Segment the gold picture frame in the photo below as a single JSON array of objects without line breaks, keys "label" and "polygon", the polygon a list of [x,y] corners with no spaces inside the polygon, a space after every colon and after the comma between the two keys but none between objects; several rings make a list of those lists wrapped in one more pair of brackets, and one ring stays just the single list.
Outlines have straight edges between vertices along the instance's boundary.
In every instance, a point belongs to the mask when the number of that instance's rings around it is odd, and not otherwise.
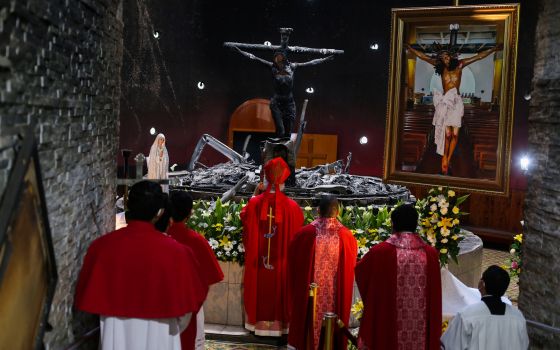
[{"label": "gold picture frame", "polygon": [[28,127],[22,140],[14,148],[17,153],[0,205],[0,327],[5,337],[0,337],[0,349],[44,349],[43,336],[48,327],[48,318],[57,280],[57,272],[53,247],[47,212],[36,143],[33,134],[33,127]]},{"label": "gold picture frame", "polygon": [[519,17],[519,4],[489,5],[392,9],[390,67],[383,178],[386,182],[408,185],[434,186],[443,185],[474,192],[508,196],[509,184]]}]

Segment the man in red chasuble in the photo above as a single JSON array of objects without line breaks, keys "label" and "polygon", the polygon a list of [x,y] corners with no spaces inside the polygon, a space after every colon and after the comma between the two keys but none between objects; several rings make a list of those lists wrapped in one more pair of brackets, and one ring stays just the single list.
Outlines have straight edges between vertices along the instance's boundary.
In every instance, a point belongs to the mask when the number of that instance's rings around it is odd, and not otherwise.
[{"label": "man in red chasuble", "polygon": [[[288,341],[289,348],[300,350],[318,348],[323,315],[327,312],[334,312],[344,323],[348,324],[352,298],[352,294],[357,253],[357,243],[351,232],[337,220],[338,210],[338,200],[332,196],[323,196],[320,201],[319,208],[319,218],[301,229],[291,243],[289,254],[289,283],[291,294],[291,314],[290,329]],[[315,308],[308,308],[309,291],[311,282],[317,284]],[[346,349],[348,340],[336,334],[334,349]]]},{"label": "man in red chasuble", "polygon": [[284,160],[278,157],[267,162],[264,168],[266,182],[266,192],[251,198],[240,214],[243,225],[243,242],[245,250],[244,293],[244,302],[246,314],[245,327],[257,335],[268,336],[280,336],[287,333],[289,316],[287,280],[287,264],[288,246],[293,236],[301,227],[303,223],[303,213],[298,204],[282,193],[283,186],[290,173],[288,166]]},{"label": "man in red chasuble", "polygon": [[[186,226],[186,223],[190,217],[193,205],[192,197],[186,191],[172,191],[170,195],[172,221],[167,231],[168,234],[177,241],[191,248],[199,264],[200,268],[199,274],[208,286],[223,281],[224,275],[211,247],[208,242],[202,235]],[[191,349],[204,350],[205,337],[204,336],[204,312],[202,307],[196,316],[196,322],[191,322],[186,330],[181,333],[181,344],[182,350],[189,350]]]},{"label": "man in red chasuble", "polygon": [[92,242],[86,254],[76,287],[75,304],[78,310],[100,315],[100,349],[107,350],[132,349],[139,350],[156,350],[161,349],[180,350],[181,346],[179,333],[188,325],[192,315],[197,313],[206,298],[208,286],[199,276],[201,269],[191,249],[179,243],[155,229],[154,224],[163,213],[164,199],[160,185],[149,181],[141,181],[131,187],[128,198],[127,227],[105,234]]},{"label": "man in red chasuble", "polygon": [[417,226],[418,215],[413,205],[401,205],[392,212],[393,235],[386,241],[375,246],[359,261],[356,267],[356,280],[364,305],[358,341],[361,349],[402,349],[431,350],[440,349],[440,340],[442,321],[442,302],[440,268],[437,251],[421,239],[415,231]]}]

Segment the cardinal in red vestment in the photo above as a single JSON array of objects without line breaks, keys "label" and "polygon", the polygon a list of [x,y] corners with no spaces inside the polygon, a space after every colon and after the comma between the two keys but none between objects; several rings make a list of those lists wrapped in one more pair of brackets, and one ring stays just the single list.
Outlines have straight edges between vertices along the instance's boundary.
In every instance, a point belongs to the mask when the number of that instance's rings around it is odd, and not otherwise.
[{"label": "cardinal in red vestment", "polygon": [[303,223],[303,213],[298,204],[282,193],[283,185],[290,173],[288,166],[282,158],[278,157],[267,162],[264,168],[267,184],[265,192],[250,199],[240,214],[243,225],[243,242],[245,250],[244,293],[244,303],[246,314],[245,327],[257,335],[268,336],[280,336],[287,333],[289,325],[288,293],[287,284],[287,265],[288,247],[292,238],[301,227]]},{"label": "cardinal in red vestment", "polygon": [[[185,191],[172,191],[170,195],[171,209],[171,216],[172,222],[168,229],[167,233],[177,241],[191,248],[200,266],[199,274],[204,280],[207,286],[223,281],[224,275],[218,262],[208,242],[202,235],[186,226],[186,223],[190,216],[192,211],[193,203],[192,197]],[[181,340],[182,350],[199,349],[204,349],[204,313],[202,308],[197,314],[197,322],[191,322],[186,330],[181,333]]]},{"label": "cardinal in red vestment", "polygon": [[[327,312],[334,312],[343,323],[348,324],[352,299],[354,276],[357,254],[357,243],[351,232],[337,220],[338,210],[338,200],[333,196],[322,196],[319,205],[319,218],[310,224],[303,227],[292,241],[289,253],[289,278],[291,311],[290,328],[288,343],[291,348],[299,350],[318,348],[323,315]],[[309,287],[312,282],[317,285],[315,306],[315,315],[308,305]],[[348,341],[345,337],[336,333],[334,349],[346,349]]]},{"label": "cardinal in red vestment", "polygon": [[[128,226],[104,235],[92,242],[86,254],[76,287],[75,304],[78,310],[100,315],[101,330],[100,349],[133,349],[137,350],[160,349],[180,349],[179,333],[189,320],[192,314],[196,314],[205,300],[208,289],[207,283],[201,279],[199,274],[200,268],[191,249],[166,236],[155,229],[153,224],[161,214],[164,204],[161,186],[149,181],[143,181],[132,186],[129,195],[127,219]],[[186,316],[186,322],[182,322],[179,318]]]},{"label": "cardinal in red vestment", "polygon": [[433,350],[440,349],[440,341],[442,321],[442,301],[439,253],[432,247],[424,242],[415,232],[417,225],[418,215],[413,205],[400,205],[392,213],[393,234],[388,240],[373,247],[356,265],[356,280],[364,306],[360,327],[358,342],[360,349],[398,349]]}]

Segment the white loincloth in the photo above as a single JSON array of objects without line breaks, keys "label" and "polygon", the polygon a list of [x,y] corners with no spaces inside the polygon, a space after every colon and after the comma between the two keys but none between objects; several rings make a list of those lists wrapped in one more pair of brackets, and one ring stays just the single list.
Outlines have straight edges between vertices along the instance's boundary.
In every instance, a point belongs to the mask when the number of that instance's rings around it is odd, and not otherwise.
[{"label": "white loincloth", "polygon": [[432,124],[435,126],[435,143],[437,146],[436,152],[441,155],[444,155],[445,141],[445,130],[447,126],[460,127],[462,126],[462,118],[464,114],[464,107],[462,99],[460,95],[458,95],[456,88],[452,88],[443,95],[440,91],[436,90],[433,91],[434,94],[433,99],[435,110]]}]

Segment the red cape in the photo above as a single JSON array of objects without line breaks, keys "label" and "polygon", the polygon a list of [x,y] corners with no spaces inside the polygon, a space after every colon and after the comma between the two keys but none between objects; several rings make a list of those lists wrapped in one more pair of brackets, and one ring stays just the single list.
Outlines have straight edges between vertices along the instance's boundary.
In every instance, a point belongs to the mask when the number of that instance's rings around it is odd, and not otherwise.
[{"label": "red cape", "polygon": [[[168,234],[177,241],[191,248],[199,264],[200,269],[199,274],[205,281],[208,286],[223,280],[224,275],[214,254],[208,242],[202,235],[191,229],[186,227],[184,223],[179,222],[171,224],[168,230]],[[194,315],[186,330],[181,333],[181,346],[183,350],[194,349],[197,329],[196,315]]]},{"label": "red cape", "polygon": [[[244,229],[243,236],[243,242],[245,250],[244,293],[244,304],[247,315],[246,323],[254,324],[258,321],[257,316],[257,303],[274,305],[276,309],[276,320],[288,321],[289,316],[287,288],[286,283],[288,246],[295,233],[301,228],[304,219],[302,211],[296,202],[279,192],[275,202],[273,193],[264,193],[258,196],[251,198],[240,214]],[[275,272],[273,279],[280,289],[271,291],[277,297],[273,300],[263,293],[259,295],[257,288],[259,284],[258,278],[260,270],[264,270],[261,254],[259,247],[264,247],[267,241],[262,234],[268,232],[268,220],[260,220],[261,210],[264,205],[274,205],[278,204],[279,208],[273,209],[273,213],[281,211],[282,222],[278,223],[277,233],[271,240],[271,262],[274,266],[274,270],[266,270]],[[261,281],[261,287],[267,282]]]},{"label": "red cape", "polygon": [[174,318],[192,312],[194,317],[206,298],[208,287],[199,277],[198,264],[191,249],[180,244],[156,230],[150,222],[130,221],[127,227],[109,233],[93,241],[86,254],[76,287],[75,304],[78,309],[90,313],[111,316],[131,318]]},{"label": "red cape", "polygon": [[[314,275],[314,262],[316,238],[316,228],[312,225],[306,225],[298,233],[290,245],[289,258],[289,288],[291,292],[290,298],[291,310],[290,329],[288,337],[288,344],[298,349],[305,349],[306,344],[305,323],[307,316],[307,307],[310,284]],[[343,322],[348,325],[352,300],[354,276],[354,268],[356,264],[357,252],[357,243],[351,232],[343,226],[339,231],[340,250],[335,301],[336,309],[334,311]],[[339,337],[335,349],[347,349],[347,339],[344,337]]]},{"label": "red cape", "polygon": [[[359,261],[356,267],[356,280],[364,305],[364,312],[360,324],[359,338],[370,349],[397,349],[397,335],[396,278],[397,274],[396,261],[396,247],[390,243],[384,242],[371,248],[369,252]],[[441,280],[438,252],[432,247],[426,244],[424,248],[427,260],[426,318],[428,322],[427,329],[426,350],[439,350],[442,320],[442,303]]]}]

